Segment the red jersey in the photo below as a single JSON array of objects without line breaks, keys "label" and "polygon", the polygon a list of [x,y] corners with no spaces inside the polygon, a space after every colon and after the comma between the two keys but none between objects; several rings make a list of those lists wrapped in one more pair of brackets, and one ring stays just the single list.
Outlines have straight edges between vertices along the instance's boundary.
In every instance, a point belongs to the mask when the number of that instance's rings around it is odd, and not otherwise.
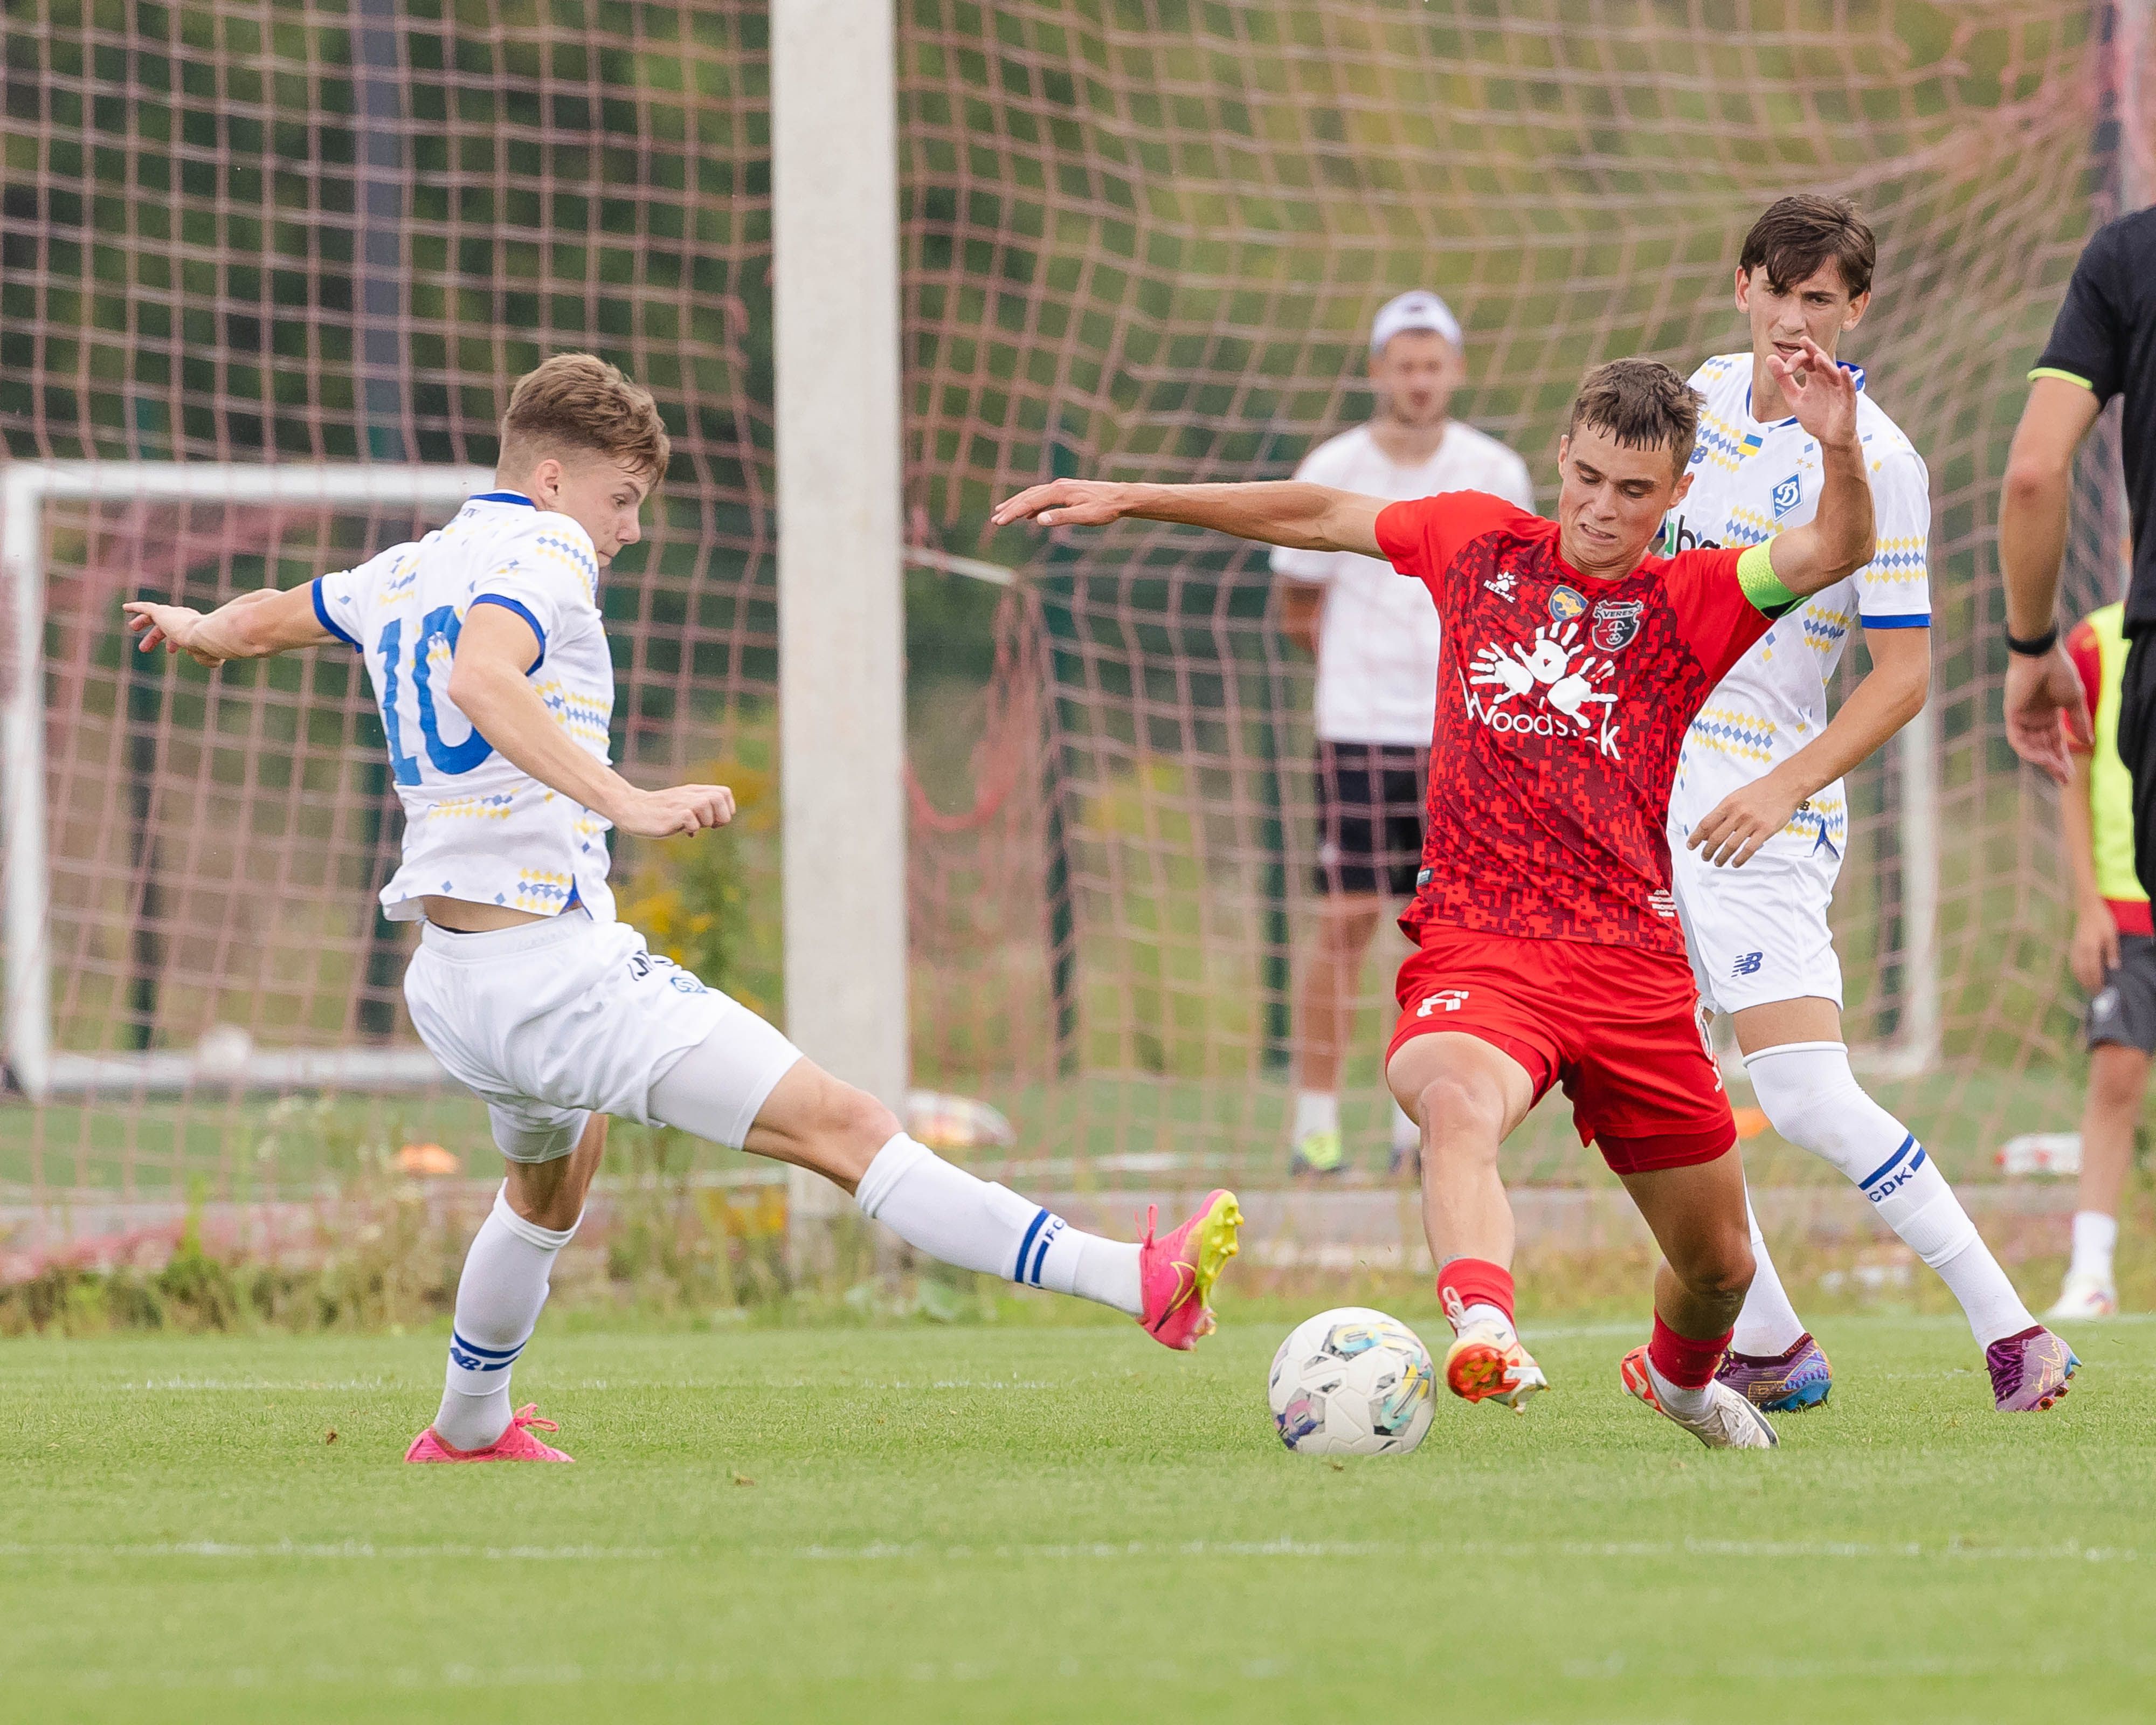
[{"label": "red jersey", "polygon": [[[1428,586],[1443,624],[1424,846],[1417,894],[1399,926],[1415,940],[1425,927],[1642,947],[1681,957],[1686,950],[1672,897],[1665,825],[1679,749],[1689,723],[1716,685],[1774,620],[1748,595],[1737,570],[1744,551],[1716,548],[1647,558],[1630,576],[1611,582],[1579,574],[1559,558],[1558,525],[1484,493],[1455,492],[1388,506],[1375,524],[1378,546],[1397,569]],[[1789,596],[1767,581],[1762,599],[1779,615]]]}]

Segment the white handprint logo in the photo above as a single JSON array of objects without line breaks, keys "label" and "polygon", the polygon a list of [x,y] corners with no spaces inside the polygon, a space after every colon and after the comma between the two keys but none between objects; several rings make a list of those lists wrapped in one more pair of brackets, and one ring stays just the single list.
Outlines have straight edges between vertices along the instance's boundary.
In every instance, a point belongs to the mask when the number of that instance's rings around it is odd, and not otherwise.
[{"label": "white handprint logo", "polygon": [[1613,670],[1614,662],[1581,640],[1580,623],[1572,620],[1538,628],[1530,644],[1487,644],[1479,649],[1470,663],[1468,684],[1496,691],[1486,702],[1470,690],[1470,710],[1500,730],[1551,732],[1552,721],[1493,716],[1506,703],[1539,689],[1543,705],[1584,733],[1594,730],[1598,718],[1589,709],[1614,706],[1616,696],[1595,687],[1595,680]]}]

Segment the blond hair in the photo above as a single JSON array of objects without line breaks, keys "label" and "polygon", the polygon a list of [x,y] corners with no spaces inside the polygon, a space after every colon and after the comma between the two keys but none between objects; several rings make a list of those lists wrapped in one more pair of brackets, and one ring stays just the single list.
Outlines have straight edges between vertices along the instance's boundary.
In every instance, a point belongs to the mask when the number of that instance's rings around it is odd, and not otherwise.
[{"label": "blond hair", "polygon": [[670,444],[651,392],[629,380],[618,367],[586,352],[553,355],[516,382],[501,423],[501,467],[519,475],[542,459],[566,449],[596,453],[657,483],[670,459]]}]

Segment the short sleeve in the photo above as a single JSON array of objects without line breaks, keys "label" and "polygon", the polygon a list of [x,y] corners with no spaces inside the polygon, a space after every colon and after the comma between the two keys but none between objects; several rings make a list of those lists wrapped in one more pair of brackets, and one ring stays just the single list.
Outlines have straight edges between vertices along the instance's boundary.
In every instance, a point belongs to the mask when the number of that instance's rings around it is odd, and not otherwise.
[{"label": "short sleeve", "polygon": [[1932,620],[1927,562],[1931,513],[1928,471],[1914,450],[1901,447],[1888,454],[1871,475],[1875,516],[1875,550],[1872,559],[1855,575],[1861,622],[1866,629],[1928,628]]},{"label": "short sleeve", "polygon": [[1661,582],[1664,593],[1676,613],[1681,631],[1712,682],[1717,683],[1780,616],[1801,601],[1774,578],[1765,544],[1747,547],[1689,551],[1680,553],[1666,566]]},{"label": "short sleeve", "polygon": [[371,597],[403,561],[417,552],[417,546],[408,544],[391,547],[352,569],[326,573],[311,583],[311,596],[316,618],[326,631],[357,651],[363,651],[366,630],[366,609]]},{"label": "short sleeve", "polygon": [[2119,391],[2125,343],[2112,230],[2106,228],[2092,239],[2076,264],[2049,340],[2030,377],[2058,377],[2092,390],[2100,406]]},{"label": "short sleeve", "polygon": [[[1341,553],[1278,546],[1270,553],[1270,567],[1274,573],[1300,583],[1322,584],[1330,583],[1338,572]],[[1319,444],[1305,456],[1292,475],[1295,480],[1332,486],[1340,485],[1339,464],[1336,457],[1338,439]]]},{"label": "short sleeve", "polygon": [[540,652],[531,670],[536,671],[544,662],[550,642],[596,614],[598,571],[593,543],[584,529],[565,516],[547,512],[506,549],[501,562],[475,580],[466,611],[490,603],[505,608],[525,620],[538,639]]},{"label": "short sleeve", "polygon": [[1389,504],[1376,518],[1375,536],[1381,552],[1400,573],[1424,581],[1443,606],[1440,578],[1460,551],[1476,538],[1528,516],[1527,512],[1501,497],[1478,491],[1455,491]]},{"label": "short sleeve", "polygon": [[[2102,684],[2102,654],[2092,621],[2085,618],[2070,633],[2066,642],[2066,653],[2081,682],[2089,712],[2093,715],[2100,704]],[[2093,751],[2074,746],[2069,732],[2069,746],[2075,752],[2088,753]]]}]

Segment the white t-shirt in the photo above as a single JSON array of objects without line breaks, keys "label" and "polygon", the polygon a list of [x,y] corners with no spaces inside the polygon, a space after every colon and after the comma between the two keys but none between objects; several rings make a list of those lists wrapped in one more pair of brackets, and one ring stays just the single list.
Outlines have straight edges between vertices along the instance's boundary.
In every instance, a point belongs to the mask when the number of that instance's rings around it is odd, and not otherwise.
[{"label": "white t-shirt", "polygon": [[[1423,583],[1402,578],[1388,562],[1351,553],[1282,548],[1271,552],[1272,571],[1290,579],[1327,587],[1319,637],[1315,701],[1316,735],[1327,742],[1430,746],[1435,723],[1440,624]],[[1467,489],[1491,493],[1532,511],[1534,493],[1525,462],[1506,444],[1455,420],[1449,423],[1438,448],[1425,462],[1402,467],[1386,456],[1367,426],[1358,426],[1324,442],[1306,456],[1294,475],[1298,480],[1397,501]]]},{"label": "white t-shirt", "polygon": [[315,610],[324,626],[362,653],[382,713],[392,769],[406,819],[401,865],[381,896],[387,916],[400,921],[422,917],[421,896],[435,894],[549,916],[579,901],[598,922],[613,920],[605,820],[531,778],[494,751],[447,696],[451,655],[466,614],[476,603],[501,604],[530,624],[542,646],[528,679],[562,728],[593,757],[607,762],[613,686],[613,665],[597,602],[598,566],[589,534],[569,516],[538,509],[520,493],[496,491],[470,498],[453,521],[417,543],[397,546],[352,570],[324,576],[314,584]]},{"label": "white t-shirt", "polygon": [[[1873,495],[1876,545],[1873,562],[1779,620],[1716,688],[1687,731],[1675,780],[1668,829],[1675,845],[1731,791],[1758,778],[1815,740],[1829,721],[1827,688],[1855,624],[1871,629],[1929,627],[1930,614],[1927,562],[1931,510],[1927,467],[1907,439],[1864,391],[1861,368],[1852,367],[1859,388],[1858,425]],[[1751,416],[1752,355],[1748,352],[1709,358],[1689,380],[1704,398],[1689,493],[1666,519],[1664,550],[1750,546],[1810,521],[1816,508],[1823,466],[1818,445],[1793,418],[1763,424]],[[1844,786],[1838,779],[1810,797],[1770,845],[1799,851],[1845,849],[1848,815]]]}]

